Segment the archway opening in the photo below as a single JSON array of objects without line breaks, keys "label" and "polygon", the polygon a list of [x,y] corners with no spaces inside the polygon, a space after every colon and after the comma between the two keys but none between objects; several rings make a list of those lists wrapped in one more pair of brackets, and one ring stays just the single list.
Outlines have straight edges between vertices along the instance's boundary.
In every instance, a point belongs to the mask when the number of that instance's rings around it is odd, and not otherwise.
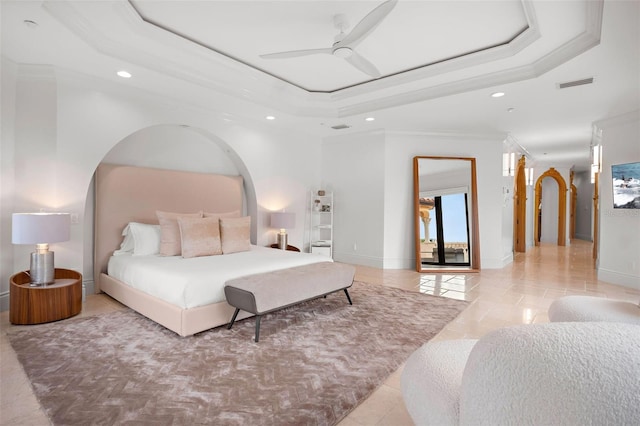
[{"label": "archway opening", "polygon": [[[173,124],[161,124],[142,128],[132,133],[113,145],[110,151],[98,163],[106,162],[136,166],[219,174],[238,175],[243,176],[246,215],[257,218],[257,199],[254,184],[247,167],[235,151],[224,141],[205,129]],[[84,252],[83,257],[83,270],[86,276],[93,276],[93,250],[94,182],[93,177],[88,185],[85,206],[85,217],[83,235]],[[250,239],[254,245],[257,240],[257,220],[252,220]],[[96,163],[94,171],[98,168]]]},{"label": "archway opening", "polygon": [[[543,239],[544,224],[552,224],[555,232],[552,233],[556,236],[557,245],[562,246],[566,246],[566,196],[567,186],[564,179],[556,169],[550,168],[537,179],[535,189],[534,237],[534,241],[536,246],[548,239],[546,232]],[[552,191],[557,187],[557,197],[553,196],[554,202],[549,206],[543,205],[543,192],[546,187],[547,192]],[[555,183],[548,181],[542,185],[546,178],[551,178]],[[554,203],[557,198],[557,205]]]}]

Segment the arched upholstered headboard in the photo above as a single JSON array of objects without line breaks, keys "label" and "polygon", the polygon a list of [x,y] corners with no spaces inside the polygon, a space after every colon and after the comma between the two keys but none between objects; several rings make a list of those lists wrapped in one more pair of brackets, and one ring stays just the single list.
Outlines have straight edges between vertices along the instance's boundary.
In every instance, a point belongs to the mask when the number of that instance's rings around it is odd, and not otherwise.
[{"label": "arched upholstered headboard", "polygon": [[188,213],[199,211],[222,213],[236,211],[243,212],[243,178],[239,176],[231,176],[108,164],[100,164],[96,172],[95,182],[94,253],[94,283],[96,291],[100,291],[100,274],[106,273],[108,261],[114,250],[118,249],[122,239],[122,231],[129,222],[158,223],[156,211]]}]

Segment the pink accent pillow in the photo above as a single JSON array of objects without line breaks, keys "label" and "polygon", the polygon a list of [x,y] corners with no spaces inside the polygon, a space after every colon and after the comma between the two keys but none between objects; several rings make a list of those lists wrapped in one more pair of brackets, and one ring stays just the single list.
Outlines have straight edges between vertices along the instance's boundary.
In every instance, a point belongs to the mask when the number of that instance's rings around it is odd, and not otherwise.
[{"label": "pink accent pillow", "polygon": [[181,246],[181,239],[180,232],[177,221],[178,217],[202,218],[202,211],[190,214],[186,213],[176,213],[156,211],[161,230],[160,247],[160,254],[164,256],[172,256],[181,255],[182,251]]},{"label": "pink accent pillow", "polygon": [[234,211],[221,213],[211,212],[205,212],[203,213],[203,217],[207,217],[226,218],[238,218],[242,215],[241,214],[240,210],[236,210]]},{"label": "pink accent pillow", "polygon": [[223,254],[227,254],[250,250],[250,231],[251,219],[248,215],[247,217],[235,218],[220,218],[220,231]]},{"label": "pink accent pillow", "polygon": [[177,220],[179,227],[181,236],[182,258],[188,258],[204,256],[218,255],[222,254],[222,250],[220,236],[219,219],[214,217],[208,218],[195,218],[179,217]]}]

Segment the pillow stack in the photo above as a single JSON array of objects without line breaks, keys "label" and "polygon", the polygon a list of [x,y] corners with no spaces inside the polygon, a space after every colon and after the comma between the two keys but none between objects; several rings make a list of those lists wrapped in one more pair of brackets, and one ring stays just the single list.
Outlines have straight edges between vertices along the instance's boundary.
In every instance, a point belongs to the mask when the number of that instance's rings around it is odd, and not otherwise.
[{"label": "pillow stack", "polygon": [[251,217],[240,217],[240,212],[236,211],[224,213],[210,213],[201,211],[194,213],[180,213],[155,211],[160,225],[152,225],[133,222],[129,223],[123,231],[124,239],[120,248],[113,255],[129,253],[136,255],[149,255],[176,256],[180,255],[184,258],[218,255],[246,251],[250,250],[250,233]]}]

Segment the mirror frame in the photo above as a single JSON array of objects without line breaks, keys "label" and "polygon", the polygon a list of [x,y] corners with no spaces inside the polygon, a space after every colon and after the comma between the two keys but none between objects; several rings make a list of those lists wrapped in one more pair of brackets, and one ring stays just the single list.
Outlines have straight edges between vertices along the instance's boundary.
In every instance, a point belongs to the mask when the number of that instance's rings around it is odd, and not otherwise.
[{"label": "mirror frame", "polygon": [[[434,272],[447,273],[455,272],[460,273],[479,272],[480,268],[479,224],[478,217],[477,190],[476,163],[476,159],[472,157],[451,157],[429,156],[415,156],[413,160],[414,178],[414,228],[416,264],[416,271],[434,273]],[[419,183],[419,159],[444,160],[460,160],[469,161],[471,166],[471,183],[470,194],[471,200],[470,219],[470,246],[471,250],[470,267],[466,268],[446,267],[448,268],[423,268],[420,253],[420,228],[419,205],[419,196],[420,192]]]}]

